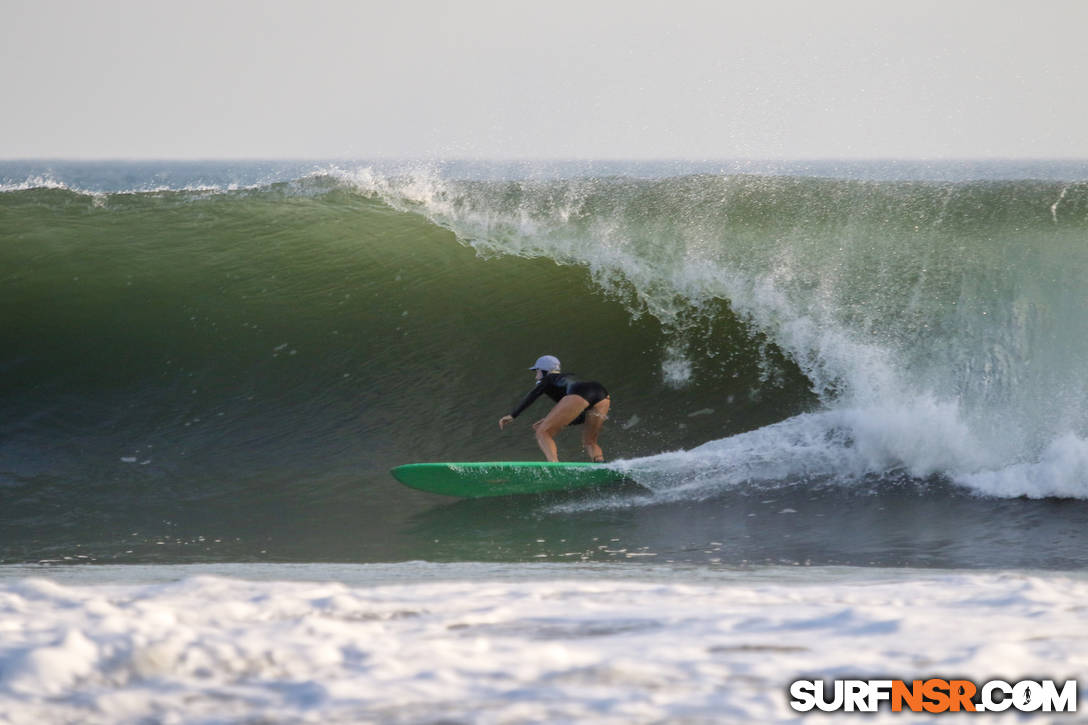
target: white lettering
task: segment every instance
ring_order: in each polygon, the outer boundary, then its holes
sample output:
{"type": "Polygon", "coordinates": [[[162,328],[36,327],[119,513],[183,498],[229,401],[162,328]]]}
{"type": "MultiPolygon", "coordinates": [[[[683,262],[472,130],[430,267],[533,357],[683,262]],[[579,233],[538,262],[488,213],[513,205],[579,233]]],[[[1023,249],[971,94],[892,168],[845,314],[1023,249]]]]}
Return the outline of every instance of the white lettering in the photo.
{"type": "Polygon", "coordinates": [[[841,680],[836,680],[833,685],[833,689],[834,697],[829,702],[826,698],[825,685],[824,681],[817,681],[817,706],[821,711],[832,712],[839,710],[843,706],[844,700],[844,682],[841,680]]]}
{"type": "Polygon", "coordinates": [[[863,712],[868,711],[867,704],[867,698],[868,686],[866,682],[861,680],[849,680],[845,682],[845,710],[848,712],[859,711],[863,712]]]}
{"type": "Polygon", "coordinates": [[[1013,693],[1012,697],[1014,706],[1021,712],[1032,712],[1038,710],[1042,705],[1042,688],[1037,682],[1026,680],[1017,683],[1013,688],[1013,693]]]}
{"type": "Polygon", "coordinates": [[[1042,684],[1044,703],[1044,711],[1049,712],[1053,711],[1062,712],[1075,712],[1077,708],[1077,682],[1073,680],[1065,681],[1060,694],[1053,680],[1045,680],[1042,684]]]}
{"type": "Polygon", "coordinates": [[[932,678],[924,681],[915,679],[913,689],[902,680],[796,680],[789,685],[790,705],[796,712],[808,712],[816,708],[824,712],[878,712],[882,702],[890,702],[897,712],[902,708],[916,711],[941,712],[949,710],[973,709],[978,712],[1002,712],[1013,708],[1021,712],[1077,712],[1078,684],[1076,680],[1063,681],[1060,685],[1054,680],[1023,680],[1012,684],[1003,680],[992,680],[983,684],[974,703],[970,702],[966,693],[975,693],[977,685],[969,681],[932,678]]]}
{"type": "Polygon", "coordinates": [[[890,701],[891,695],[891,691],[893,684],[891,680],[869,680],[870,688],[868,702],[868,712],[878,712],[880,701],[890,701]]]}
{"type": "Polygon", "coordinates": [[[795,711],[802,712],[809,712],[816,704],[816,698],[815,694],[816,688],[814,681],[799,680],[792,683],[790,687],[790,694],[792,698],[790,705],[795,711]]]}
{"type": "Polygon", "coordinates": [[[1007,682],[999,680],[993,680],[985,684],[981,693],[982,704],[978,709],[985,711],[992,711],[999,712],[1007,710],[1013,703],[1011,696],[1013,692],[1012,686],[1007,682]],[[994,691],[1002,693],[1002,697],[999,701],[994,699],[994,691]]]}

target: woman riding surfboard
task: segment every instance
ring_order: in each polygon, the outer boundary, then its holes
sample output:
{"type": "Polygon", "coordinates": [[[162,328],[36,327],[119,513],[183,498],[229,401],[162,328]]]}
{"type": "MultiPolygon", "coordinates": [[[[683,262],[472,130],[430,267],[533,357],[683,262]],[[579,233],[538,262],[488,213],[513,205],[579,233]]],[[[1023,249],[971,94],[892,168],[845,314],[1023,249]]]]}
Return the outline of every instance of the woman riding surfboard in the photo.
{"type": "Polygon", "coordinates": [[[595,462],[604,462],[603,452],[598,443],[598,437],[609,412],[611,400],[608,391],[599,382],[578,380],[571,374],[560,373],[561,364],[557,356],[543,355],[528,369],[535,372],[537,383],[514,410],[500,419],[499,426],[501,430],[542,395],[546,395],[557,403],[543,419],[533,424],[537,442],[548,461],[557,463],[558,457],[554,436],[568,425],[584,424],[582,439],[583,446],[590,459],[595,462]]]}

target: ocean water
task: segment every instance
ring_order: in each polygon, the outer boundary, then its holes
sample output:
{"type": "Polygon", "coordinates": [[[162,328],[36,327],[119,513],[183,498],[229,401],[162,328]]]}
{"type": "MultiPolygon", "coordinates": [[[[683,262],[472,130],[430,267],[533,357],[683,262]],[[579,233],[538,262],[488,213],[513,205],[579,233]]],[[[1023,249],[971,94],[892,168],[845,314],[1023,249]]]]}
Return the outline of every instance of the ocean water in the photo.
{"type": "MultiPolygon", "coordinates": [[[[798,676],[1079,676],[1085,697],[1082,608],[1088,545],[1088,163],[951,163],[150,163],[0,162],[0,628],[0,722],[756,722],[791,720],[786,685],[798,676]],[[528,422],[547,411],[542,401],[502,433],[496,423],[533,384],[525,368],[544,352],[611,390],[614,408],[600,441],[610,462],[635,482],[620,489],[459,502],[400,487],[387,470],[407,461],[538,459],[528,422]]],[[[558,438],[561,459],[581,458],[576,432],[558,438]]]]}

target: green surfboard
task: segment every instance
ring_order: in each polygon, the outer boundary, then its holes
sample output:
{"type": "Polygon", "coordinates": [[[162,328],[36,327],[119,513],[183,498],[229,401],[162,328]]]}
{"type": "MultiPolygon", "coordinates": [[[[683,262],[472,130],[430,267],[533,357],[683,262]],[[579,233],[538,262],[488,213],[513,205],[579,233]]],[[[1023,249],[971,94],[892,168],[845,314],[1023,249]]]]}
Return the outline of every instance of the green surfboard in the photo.
{"type": "Polygon", "coordinates": [[[531,494],[578,489],[616,483],[625,480],[624,475],[601,464],[560,462],[447,462],[443,463],[417,463],[402,465],[392,469],[391,474],[404,485],[428,492],[464,498],[531,494]]]}

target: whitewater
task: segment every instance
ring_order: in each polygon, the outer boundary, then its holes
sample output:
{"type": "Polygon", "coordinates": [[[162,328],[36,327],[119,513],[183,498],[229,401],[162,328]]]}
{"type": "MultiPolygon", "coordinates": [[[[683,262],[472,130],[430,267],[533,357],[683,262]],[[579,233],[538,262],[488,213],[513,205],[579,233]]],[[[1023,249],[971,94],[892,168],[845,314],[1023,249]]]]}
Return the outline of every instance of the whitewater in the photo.
{"type": "MultiPolygon", "coordinates": [[[[0,162],[0,612],[0,722],[480,722],[789,722],[821,719],[789,710],[787,687],[796,678],[1076,679],[1085,698],[1083,604],[1088,553],[1088,308],[1088,165],[1073,163],[309,163],[0,162]],[[413,460],[532,460],[539,455],[527,425],[499,433],[496,422],[532,385],[524,368],[545,352],[611,390],[614,408],[601,440],[610,464],[634,482],[612,490],[459,502],[399,487],[387,470],[413,460]]],[[[578,456],[576,434],[558,439],[562,458],[578,456]]],[[[883,711],[877,721],[926,720],[883,711]]]]}
{"type": "MultiPolygon", "coordinates": [[[[268,564],[228,578],[183,567],[166,583],[162,571],[99,571],[94,578],[119,578],[129,583],[77,584],[34,577],[0,582],[0,611],[4,612],[0,716],[14,722],[462,722],[743,723],[799,720],[787,704],[786,683],[803,678],[891,675],[908,679],[952,672],[1016,681],[1040,675],[1073,679],[1085,671],[1083,603],[1088,587],[1083,577],[902,571],[862,574],[849,570],[677,572],[658,568],[446,565],[410,564],[290,568],[268,564]],[[333,581],[288,581],[319,576],[333,581]]],[[[876,714],[878,722],[918,721],[903,712],[876,714]]]]}

